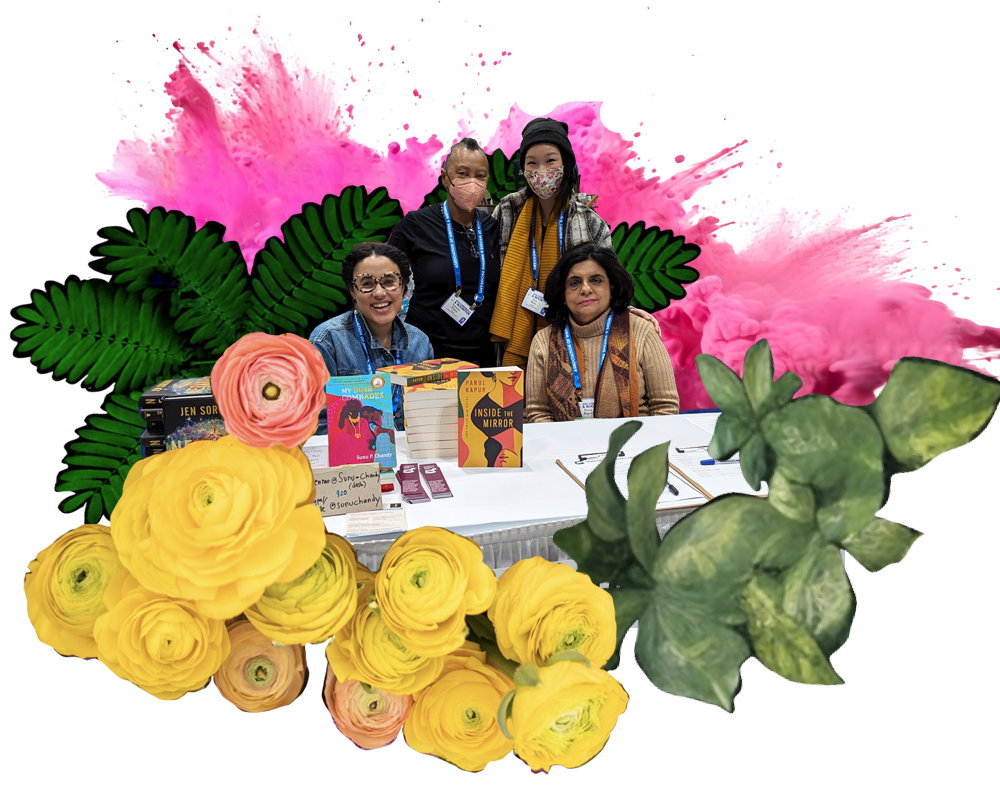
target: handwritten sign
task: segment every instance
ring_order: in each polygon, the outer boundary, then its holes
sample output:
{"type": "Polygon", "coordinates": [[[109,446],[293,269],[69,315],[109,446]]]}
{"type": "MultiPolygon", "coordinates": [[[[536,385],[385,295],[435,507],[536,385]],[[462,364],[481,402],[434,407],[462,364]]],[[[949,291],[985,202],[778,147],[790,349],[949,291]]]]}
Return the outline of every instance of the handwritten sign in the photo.
{"type": "Polygon", "coordinates": [[[380,509],[382,505],[382,496],[380,480],[380,466],[377,462],[312,469],[316,488],[315,503],[321,510],[323,516],[327,516],[380,509]]]}

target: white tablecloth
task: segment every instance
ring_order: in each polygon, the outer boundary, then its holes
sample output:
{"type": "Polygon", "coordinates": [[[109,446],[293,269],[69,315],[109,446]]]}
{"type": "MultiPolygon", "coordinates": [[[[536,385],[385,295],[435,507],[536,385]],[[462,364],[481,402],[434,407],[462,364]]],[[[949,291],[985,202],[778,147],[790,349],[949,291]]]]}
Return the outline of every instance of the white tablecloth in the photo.
{"type": "MultiPolygon", "coordinates": [[[[436,460],[455,496],[426,503],[405,505],[407,529],[435,525],[475,539],[483,547],[486,563],[500,571],[522,558],[538,555],[557,561],[567,557],[550,542],[555,530],[576,523],[587,517],[585,491],[556,464],[557,459],[571,468],[579,455],[606,451],[610,433],[626,419],[601,419],[558,423],[525,425],[521,469],[460,469],[455,458],[436,460]]],[[[675,446],[706,445],[711,435],[686,416],[657,416],[638,419],[643,425],[626,446],[626,452],[636,452],[669,440],[675,446]]],[[[364,563],[375,570],[384,552],[399,533],[348,537],[364,563]]],[[[658,523],[664,529],[692,509],[688,508],[658,512],[658,523]]],[[[325,518],[327,530],[344,535],[347,517],[343,515],[325,518]]],[[[409,463],[405,433],[397,434],[398,463],[409,463]]],[[[399,502],[399,492],[383,495],[384,502],[399,502]]]]}

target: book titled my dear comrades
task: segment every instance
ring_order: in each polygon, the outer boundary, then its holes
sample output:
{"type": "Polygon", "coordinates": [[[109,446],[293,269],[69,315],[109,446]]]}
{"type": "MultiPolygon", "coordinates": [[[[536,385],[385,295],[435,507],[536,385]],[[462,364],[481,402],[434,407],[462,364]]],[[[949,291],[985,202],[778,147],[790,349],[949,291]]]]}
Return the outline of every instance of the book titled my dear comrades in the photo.
{"type": "Polygon", "coordinates": [[[522,467],[524,373],[517,366],[458,371],[458,462],[460,467],[522,467]]]}
{"type": "Polygon", "coordinates": [[[396,466],[396,454],[392,394],[388,375],[384,373],[333,377],[326,383],[329,466],[377,462],[383,467],[390,468],[396,466]]]}
{"type": "Polygon", "coordinates": [[[451,358],[443,358],[428,360],[417,363],[393,366],[377,369],[381,372],[389,373],[392,384],[401,385],[405,387],[419,384],[440,382],[456,378],[458,370],[478,368],[475,364],[451,358]]]}

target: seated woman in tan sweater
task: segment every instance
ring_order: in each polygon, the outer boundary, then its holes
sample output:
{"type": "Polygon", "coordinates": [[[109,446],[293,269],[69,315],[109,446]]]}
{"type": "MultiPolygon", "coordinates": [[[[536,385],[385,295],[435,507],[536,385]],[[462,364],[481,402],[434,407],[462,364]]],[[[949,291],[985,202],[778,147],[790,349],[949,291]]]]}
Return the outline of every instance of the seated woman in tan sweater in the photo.
{"type": "Polygon", "coordinates": [[[671,361],[654,325],[627,311],[635,289],[632,279],[613,252],[589,242],[566,252],[552,269],[545,286],[546,318],[551,324],[533,337],[528,362],[525,420],[529,422],[565,421],[583,417],[614,418],[678,413],[678,397],[671,361]]]}

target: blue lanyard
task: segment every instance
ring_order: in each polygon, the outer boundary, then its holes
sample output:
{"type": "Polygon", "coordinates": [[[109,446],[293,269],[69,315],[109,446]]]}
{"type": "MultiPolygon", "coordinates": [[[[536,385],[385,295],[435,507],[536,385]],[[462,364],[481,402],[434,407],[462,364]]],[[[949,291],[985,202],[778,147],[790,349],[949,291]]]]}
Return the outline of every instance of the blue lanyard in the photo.
{"type": "MultiPolygon", "coordinates": [[[[574,385],[577,391],[583,390],[576,356],[569,325],[564,326],[564,338],[567,348],[570,362],[573,373],[574,385]]],[[[610,330],[613,318],[613,312],[609,312],[606,321],[598,369],[602,368],[607,350],[610,330]]]]}
{"type": "MultiPolygon", "coordinates": [[[[530,249],[531,253],[533,288],[538,289],[538,257],[534,237],[534,233],[532,229],[530,249]]],[[[564,224],[565,208],[560,213],[558,220],[558,238],[559,256],[561,257],[563,248],[564,230],[564,224]]]]}
{"type": "MultiPolygon", "coordinates": [[[[370,375],[376,373],[370,355],[369,350],[357,311],[355,309],[354,316],[354,323],[355,331],[365,352],[367,373],[370,375]]],[[[392,399],[394,415],[401,411],[401,386],[397,385],[393,385],[393,392],[392,399]]],[[[402,352],[398,350],[395,353],[395,365],[402,365],[402,352]]]]}
{"type": "MultiPolygon", "coordinates": [[[[475,215],[476,232],[480,263],[480,269],[478,290],[472,305],[474,309],[482,304],[484,297],[486,270],[486,261],[481,221],[476,210],[475,215]]],[[[442,207],[449,244],[450,251],[456,282],[456,297],[460,294],[462,288],[461,275],[455,239],[450,215],[447,206],[447,202],[443,202],[442,207]]]]}

